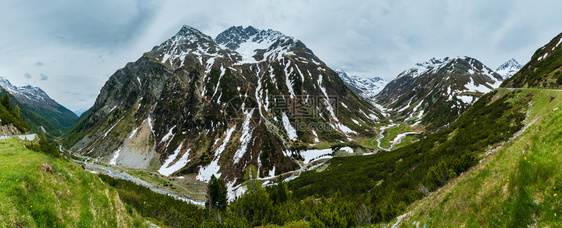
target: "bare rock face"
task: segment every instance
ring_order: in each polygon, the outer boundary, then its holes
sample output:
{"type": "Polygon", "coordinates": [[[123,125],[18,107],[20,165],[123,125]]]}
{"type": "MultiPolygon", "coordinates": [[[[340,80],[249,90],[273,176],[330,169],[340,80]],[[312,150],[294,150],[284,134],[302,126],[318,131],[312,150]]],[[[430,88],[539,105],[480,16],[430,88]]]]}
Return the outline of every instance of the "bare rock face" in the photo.
{"type": "Polygon", "coordinates": [[[329,68],[300,41],[276,31],[237,27],[230,28],[213,39],[190,26],[184,26],[177,34],[118,71],[106,82],[89,114],[79,123],[72,133],[76,135],[72,149],[119,166],[153,169],[165,175],[174,175],[194,173],[199,181],[208,181],[211,175],[226,179],[230,186],[237,184],[248,166],[253,165],[257,167],[261,177],[267,176],[272,172],[277,174],[297,169],[302,150],[321,142],[344,143],[354,137],[375,135],[374,123],[385,117],[368,102],[349,90],[334,71],[329,68]]]}
{"type": "Polygon", "coordinates": [[[0,128],[0,136],[18,135],[19,135],[23,134],[12,124],[9,124],[5,125],[1,125],[0,128]]]}

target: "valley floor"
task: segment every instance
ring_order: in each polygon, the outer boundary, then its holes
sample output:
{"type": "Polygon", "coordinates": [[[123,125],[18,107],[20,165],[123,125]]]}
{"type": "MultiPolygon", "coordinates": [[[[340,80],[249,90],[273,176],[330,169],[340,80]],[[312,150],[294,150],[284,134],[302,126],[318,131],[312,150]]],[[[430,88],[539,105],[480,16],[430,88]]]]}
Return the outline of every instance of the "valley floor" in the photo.
{"type": "Polygon", "coordinates": [[[206,196],[206,184],[195,181],[195,177],[183,177],[179,178],[171,177],[165,177],[154,172],[145,170],[129,169],[113,166],[98,162],[91,158],[72,153],[75,162],[84,166],[90,173],[102,173],[111,177],[126,180],[132,182],[138,185],[146,187],[157,193],[171,196],[184,202],[201,206],[205,206],[206,196]]]}

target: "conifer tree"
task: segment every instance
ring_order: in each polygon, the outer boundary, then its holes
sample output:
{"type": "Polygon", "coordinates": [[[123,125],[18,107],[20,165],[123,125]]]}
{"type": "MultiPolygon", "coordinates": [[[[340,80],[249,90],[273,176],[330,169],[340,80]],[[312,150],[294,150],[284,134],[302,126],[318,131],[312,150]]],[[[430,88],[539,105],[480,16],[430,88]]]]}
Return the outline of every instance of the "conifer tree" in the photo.
{"type": "Polygon", "coordinates": [[[12,111],[10,95],[7,92],[2,99],[1,103],[7,110],[11,112],[12,111]]]}
{"type": "Polygon", "coordinates": [[[213,175],[212,175],[207,188],[208,202],[207,200],[206,207],[208,207],[210,211],[214,208],[217,208],[222,211],[222,210],[226,209],[227,203],[227,189],[225,183],[223,179],[217,178],[213,175]]]}

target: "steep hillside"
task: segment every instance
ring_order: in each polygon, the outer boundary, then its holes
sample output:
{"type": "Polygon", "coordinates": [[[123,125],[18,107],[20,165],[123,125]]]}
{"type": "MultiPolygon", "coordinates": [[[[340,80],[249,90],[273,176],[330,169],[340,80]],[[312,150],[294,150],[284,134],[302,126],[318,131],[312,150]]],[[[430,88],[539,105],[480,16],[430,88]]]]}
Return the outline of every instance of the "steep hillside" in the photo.
{"type": "Polygon", "coordinates": [[[339,76],[346,85],[355,92],[359,95],[370,100],[374,100],[377,94],[384,89],[384,87],[389,83],[380,77],[368,78],[364,78],[357,76],[348,76],[343,70],[339,69],[340,70],[336,70],[339,76]]]}
{"type": "Polygon", "coordinates": [[[456,58],[432,59],[428,62],[418,63],[415,67],[403,72],[386,86],[376,97],[376,101],[387,109],[396,119],[416,124],[420,123],[426,126],[430,131],[446,126],[480,97],[498,87],[502,80],[501,76],[477,60],[469,57],[458,57],[456,58]]]}
{"type": "MultiPolygon", "coordinates": [[[[288,182],[289,189],[293,191],[293,196],[298,199],[305,199],[309,197],[318,197],[337,198],[344,202],[352,202],[356,205],[364,204],[369,217],[370,222],[378,223],[390,220],[403,213],[410,204],[431,194],[478,163],[496,148],[511,138],[523,128],[526,117],[529,112],[529,104],[535,102],[534,94],[520,91],[511,91],[490,92],[479,99],[446,128],[434,134],[426,134],[422,139],[407,146],[388,152],[384,152],[366,156],[356,156],[333,158],[321,167],[306,172],[294,180],[288,182]]],[[[439,216],[437,209],[434,216],[439,216]]]]}
{"type": "MultiPolygon", "coordinates": [[[[559,218],[562,214],[560,207],[562,200],[560,193],[562,176],[557,170],[562,169],[562,108],[562,92],[558,91],[533,89],[516,90],[516,95],[510,98],[511,102],[518,102],[518,98],[525,97],[532,97],[528,104],[525,130],[520,135],[516,135],[510,142],[490,150],[478,165],[463,174],[426,198],[412,205],[405,210],[406,214],[402,218],[401,227],[427,226],[458,227],[489,227],[493,226],[512,227],[561,227],[562,223],[559,218]]],[[[508,93],[503,88],[499,93],[508,93]]]]}
{"type": "Polygon", "coordinates": [[[116,191],[112,189],[95,175],[87,172],[78,165],[61,159],[52,158],[45,154],[28,150],[17,139],[0,140],[0,227],[59,227],[63,226],[80,227],[148,227],[144,219],[126,206],[121,201],[116,191]]]}
{"type": "Polygon", "coordinates": [[[66,145],[86,155],[96,157],[113,165],[156,170],[164,175],[195,175],[199,181],[208,181],[213,174],[227,180],[231,189],[236,184],[247,166],[255,165],[263,177],[298,169],[305,147],[344,143],[357,136],[375,136],[375,121],[382,117],[378,111],[367,102],[350,91],[333,71],[319,59],[301,41],[272,30],[259,30],[252,27],[232,27],[220,34],[214,39],[189,26],[184,26],[175,36],[152,49],[135,62],[130,63],[110,77],[102,89],[93,107],[67,136],[66,145]]]}
{"type": "Polygon", "coordinates": [[[536,51],[531,58],[531,60],[516,74],[512,77],[504,81],[501,86],[509,88],[562,88],[562,33],[555,37],[547,44],[536,51]]]}

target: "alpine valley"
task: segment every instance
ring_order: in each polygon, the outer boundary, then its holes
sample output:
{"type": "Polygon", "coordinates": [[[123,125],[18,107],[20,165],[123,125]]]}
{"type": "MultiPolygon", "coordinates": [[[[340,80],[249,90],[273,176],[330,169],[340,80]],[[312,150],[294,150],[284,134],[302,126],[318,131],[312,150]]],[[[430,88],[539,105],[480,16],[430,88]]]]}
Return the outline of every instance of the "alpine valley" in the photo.
{"type": "Polygon", "coordinates": [[[430,59],[402,72],[392,81],[348,75],[342,70],[332,70],[301,41],[274,30],[237,26],[230,27],[213,38],[190,26],[183,26],[174,36],[149,50],[111,75],[101,90],[93,106],[79,117],[53,100],[40,88],[29,86],[18,87],[1,78],[0,119],[0,227],[369,227],[486,227],[491,226],[528,227],[562,227],[559,217],[562,200],[556,193],[561,189],[562,149],[562,33],[538,50],[523,67],[512,58],[494,71],[478,60],[467,56],[430,59]]]}

